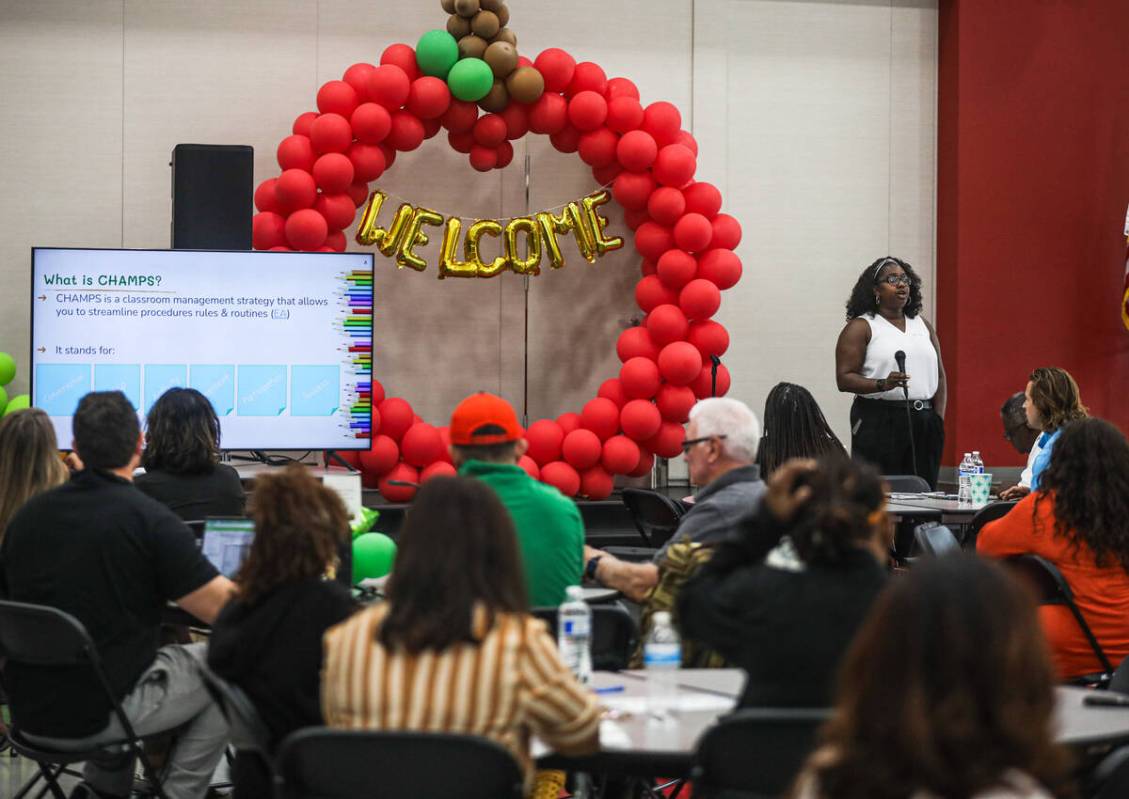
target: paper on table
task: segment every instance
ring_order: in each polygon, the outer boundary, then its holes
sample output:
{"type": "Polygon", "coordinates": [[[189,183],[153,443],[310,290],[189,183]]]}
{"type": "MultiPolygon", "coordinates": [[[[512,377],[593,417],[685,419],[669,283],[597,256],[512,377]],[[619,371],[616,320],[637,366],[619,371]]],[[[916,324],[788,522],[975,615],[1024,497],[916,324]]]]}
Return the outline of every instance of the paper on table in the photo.
{"type": "MultiPolygon", "coordinates": [[[[698,711],[710,711],[723,712],[733,708],[734,698],[716,694],[694,691],[680,691],[672,696],[663,696],[659,700],[665,709],[689,712],[698,711]]],[[[648,713],[656,704],[656,700],[646,696],[622,696],[606,695],[601,697],[601,703],[609,709],[620,713],[643,714],[648,713]]]]}
{"type": "Polygon", "coordinates": [[[356,522],[360,519],[362,504],[362,493],[361,474],[353,472],[332,472],[326,471],[321,474],[323,484],[337,493],[340,497],[351,516],[351,522],[356,522]]]}

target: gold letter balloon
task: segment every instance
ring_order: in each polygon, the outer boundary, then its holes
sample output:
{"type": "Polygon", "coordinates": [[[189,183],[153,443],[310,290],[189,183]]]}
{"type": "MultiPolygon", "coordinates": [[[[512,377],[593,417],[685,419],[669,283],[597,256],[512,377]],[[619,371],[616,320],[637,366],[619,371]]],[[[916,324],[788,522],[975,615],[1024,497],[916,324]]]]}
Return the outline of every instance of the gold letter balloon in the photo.
{"type": "Polygon", "coordinates": [[[457,217],[446,217],[431,209],[406,203],[400,205],[384,229],[376,221],[388,197],[383,191],[373,191],[354,236],[358,244],[375,247],[386,257],[394,258],[398,267],[424,271],[429,263],[415,250],[426,246],[431,241],[423,226],[441,227],[443,232],[439,255],[438,277],[489,278],[508,270],[520,275],[538,275],[543,258],[553,270],[564,266],[565,256],[561,246],[561,238],[571,233],[578,254],[589,263],[608,252],[622,248],[623,238],[606,234],[608,220],[597,210],[612,199],[605,189],[553,210],[546,210],[502,221],[491,219],[474,220],[464,228],[464,221],[457,217]],[[484,259],[484,246],[493,256],[484,259]]]}

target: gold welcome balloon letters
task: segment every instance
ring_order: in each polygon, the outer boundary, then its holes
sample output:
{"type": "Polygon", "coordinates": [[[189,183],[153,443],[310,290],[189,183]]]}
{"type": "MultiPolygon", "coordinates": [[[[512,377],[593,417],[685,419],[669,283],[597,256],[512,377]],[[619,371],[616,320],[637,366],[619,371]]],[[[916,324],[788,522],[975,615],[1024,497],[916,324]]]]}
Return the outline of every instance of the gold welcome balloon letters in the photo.
{"type": "Polygon", "coordinates": [[[443,229],[437,277],[493,277],[507,270],[524,275],[538,275],[543,259],[555,270],[565,265],[560,238],[571,233],[581,256],[591,264],[599,256],[623,247],[623,238],[606,235],[607,219],[600,214],[599,207],[610,201],[609,192],[603,190],[569,203],[557,212],[541,211],[531,216],[514,218],[504,222],[490,219],[475,220],[464,227],[464,220],[457,217],[446,218],[434,210],[405,203],[399,207],[386,227],[377,225],[377,217],[388,195],[378,189],[371,196],[363,213],[355,238],[360,245],[376,247],[385,257],[394,257],[398,266],[422,271],[429,265],[415,250],[431,242],[425,228],[429,226],[443,229]],[[498,253],[490,260],[483,250],[498,253]]]}

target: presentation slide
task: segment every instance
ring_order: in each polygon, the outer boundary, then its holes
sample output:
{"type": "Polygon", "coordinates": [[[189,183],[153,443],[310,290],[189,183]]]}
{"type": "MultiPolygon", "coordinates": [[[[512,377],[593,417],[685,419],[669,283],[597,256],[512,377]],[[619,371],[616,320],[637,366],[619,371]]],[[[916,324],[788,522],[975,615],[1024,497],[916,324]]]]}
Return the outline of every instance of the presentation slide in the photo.
{"type": "Polygon", "coordinates": [[[371,427],[373,255],[358,253],[229,252],[34,248],[32,252],[32,402],[52,416],[61,447],[72,441],[71,422],[78,400],[89,391],[121,390],[143,417],[161,394],[172,387],[192,387],[208,397],[220,418],[223,449],[368,449],[371,427]]]}

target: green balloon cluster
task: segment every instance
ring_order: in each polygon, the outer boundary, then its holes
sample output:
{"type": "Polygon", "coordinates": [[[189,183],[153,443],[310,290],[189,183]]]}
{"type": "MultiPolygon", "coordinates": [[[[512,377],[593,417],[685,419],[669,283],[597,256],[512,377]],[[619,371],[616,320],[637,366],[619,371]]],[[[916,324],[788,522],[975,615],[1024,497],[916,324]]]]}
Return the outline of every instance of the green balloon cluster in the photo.
{"type": "Polygon", "coordinates": [[[5,352],[0,352],[0,386],[6,386],[13,380],[16,373],[16,364],[14,358],[9,354],[5,352]]]}
{"type": "Polygon", "coordinates": [[[6,352],[0,352],[0,416],[31,406],[28,395],[24,394],[14,396],[9,399],[9,394],[3,387],[11,383],[16,373],[16,364],[14,358],[6,352]]]}
{"type": "Polygon", "coordinates": [[[394,541],[386,535],[379,533],[366,533],[355,538],[353,542],[353,579],[354,585],[365,579],[373,579],[383,577],[391,571],[397,549],[394,541]]]}
{"type": "Polygon", "coordinates": [[[26,409],[30,407],[30,399],[28,394],[21,394],[13,397],[8,401],[3,413],[7,415],[18,410],[26,409]]]}
{"type": "Polygon", "coordinates": [[[418,66],[423,74],[446,80],[450,71],[459,59],[458,46],[456,40],[446,30],[431,30],[424,34],[418,41],[416,51],[416,58],[418,66]]]}
{"type": "Polygon", "coordinates": [[[450,70],[447,80],[452,93],[458,99],[469,102],[477,102],[485,97],[492,89],[494,82],[494,75],[490,66],[482,59],[470,57],[459,60],[450,70]]]}

